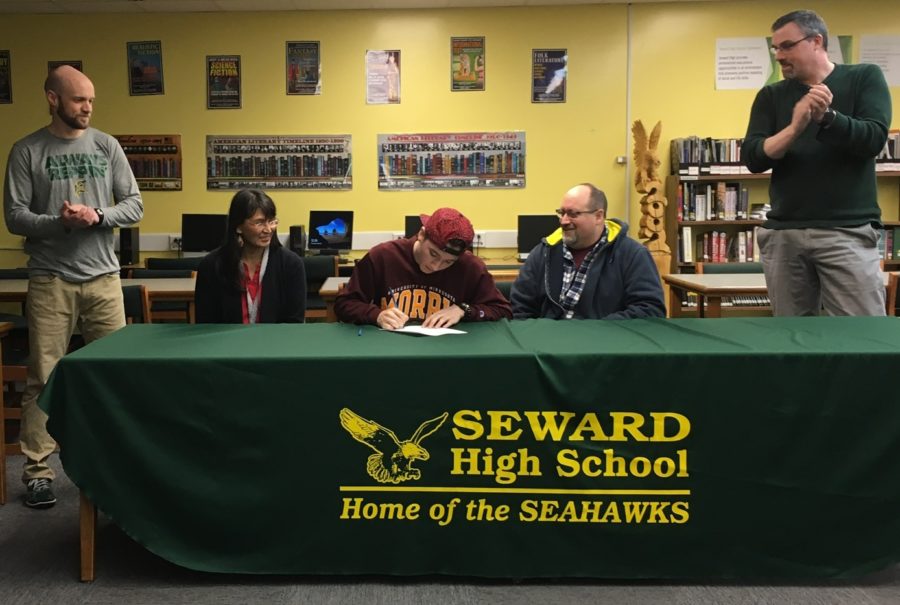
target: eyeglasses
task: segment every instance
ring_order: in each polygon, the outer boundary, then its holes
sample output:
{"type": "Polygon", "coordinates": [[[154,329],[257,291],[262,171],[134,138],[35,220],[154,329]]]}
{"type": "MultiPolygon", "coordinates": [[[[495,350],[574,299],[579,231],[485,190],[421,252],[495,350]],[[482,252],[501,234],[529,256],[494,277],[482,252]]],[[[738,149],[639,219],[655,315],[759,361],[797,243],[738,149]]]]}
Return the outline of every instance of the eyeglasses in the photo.
{"type": "Polygon", "coordinates": [[[798,40],[794,41],[790,41],[784,42],[778,45],[774,45],[770,46],[771,53],[775,55],[778,51],[787,52],[794,48],[797,45],[802,42],[813,38],[819,34],[810,34],[798,40]]]}
{"type": "Polygon", "coordinates": [[[590,214],[595,213],[599,211],[599,209],[595,210],[580,210],[582,211],[563,209],[558,209],[554,211],[561,219],[564,215],[570,219],[575,219],[584,214],[590,214]]]}
{"type": "Polygon", "coordinates": [[[276,228],[280,221],[276,218],[271,219],[264,219],[253,221],[249,223],[252,228],[260,229],[266,226],[272,228],[276,228]]]}

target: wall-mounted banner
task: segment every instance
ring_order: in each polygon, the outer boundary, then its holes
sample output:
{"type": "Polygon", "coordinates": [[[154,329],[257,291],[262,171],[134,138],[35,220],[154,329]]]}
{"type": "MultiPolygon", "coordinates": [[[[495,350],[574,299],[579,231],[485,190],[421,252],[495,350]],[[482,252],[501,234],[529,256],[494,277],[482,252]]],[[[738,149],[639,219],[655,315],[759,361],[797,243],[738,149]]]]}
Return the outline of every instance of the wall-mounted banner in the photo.
{"type": "Polygon", "coordinates": [[[12,103],[11,63],[10,50],[0,50],[0,104],[7,104],[12,103]]]}
{"type": "Polygon", "coordinates": [[[114,135],[122,146],[140,189],[144,191],[153,190],[176,191],[182,190],[182,170],[181,135],[114,135]]]}
{"type": "Polygon", "coordinates": [[[401,190],[463,188],[523,188],[525,184],[525,131],[509,132],[437,133],[411,134],[378,134],[379,190],[401,190]]]}
{"type": "Polygon", "coordinates": [[[351,135],[208,135],[206,139],[207,159],[207,189],[238,189],[248,187],[268,189],[321,190],[348,190],[352,188],[352,168],[351,135]]]}
{"type": "Polygon", "coordinates": [[[207,89],[207,109],[241,108],[241,60],[239,55],[215,55],[206,57],[207,89]]]}
{"type": "Polygon", "coordinates": [[[531,97],[532,103],[564,103],[566,99],[568,60],[568,53],[566,49],[532,49],[532,76],[531,97]]]}
{"type": "Polygon", "coordinates": [[[485,91],[485,37],[451,37],[451,91],[485,91]]]}
{"type": "Polygon", "coordinates": [[[399,104],[401,99],[400,92],[400,50],[366,50],[366,104],[399,104]]]}
{"type": "Polygon", "coordinates": [[[161,41],[143,41],[139,42],[126,42],[126,49],[129,83],[129,92],[131,96],[164,94],[164,84],[161,45],[161,41]]]}
{"type": "Polygon", "coordinates": [[[287,41],[286,46],[286,95],[321,95],[321,68],[320,45],[319,41],[301,41],[295,42],[287,41]]]}

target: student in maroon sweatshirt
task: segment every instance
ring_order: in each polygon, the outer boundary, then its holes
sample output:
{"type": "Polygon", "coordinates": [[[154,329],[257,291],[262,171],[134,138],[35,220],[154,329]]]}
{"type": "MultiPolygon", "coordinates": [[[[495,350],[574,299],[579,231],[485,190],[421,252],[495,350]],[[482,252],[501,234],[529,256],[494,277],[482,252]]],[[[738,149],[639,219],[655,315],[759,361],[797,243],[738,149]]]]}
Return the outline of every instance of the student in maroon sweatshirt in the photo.
{"type": "Polygon", "coordinates": [[[423,227],[416,236],[407,239],[387,241],[374,247],[358,262],[347,286],[336,299],[335,311],[339,320],[361,324],[375,324],[384,329],[399,329],[409,322],[421,322],[424,327],[450,327],[461,321],[491,321],[513,317],[510,304],[497,289],[483,262],[468,251],[474,237],[474,230],[468,219],[455,209],[441,207],[431,215],[421,215],[423,227]]]}

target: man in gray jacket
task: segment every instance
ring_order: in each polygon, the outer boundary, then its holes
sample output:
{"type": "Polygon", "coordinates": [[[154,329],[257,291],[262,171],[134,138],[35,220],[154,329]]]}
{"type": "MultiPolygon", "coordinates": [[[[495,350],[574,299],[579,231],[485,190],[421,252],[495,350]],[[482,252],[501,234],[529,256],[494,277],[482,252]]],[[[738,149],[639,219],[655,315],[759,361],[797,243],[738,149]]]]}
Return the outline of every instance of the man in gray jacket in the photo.
{"type": "Polygon", "coordinates": [[[89,78],[69,65],[53,69],[44,84],[51,117],[50,124],[15,143],[9,155],[4,190],[4,214],[9,232],[26,237],[24,249],[29,256],[30,279],[26,309],[28,318],[30,354],[27,384],[23,397],[20,445],[26,458],[23,475],[27,488],[25,506],[47,509],[57,502],[50,486],[55,474],[46,462],[56,445],[46,431],[46,415],[37,405],[37,399],[55,365],[65,353],[77,323],[87,343],[110,333],[125,325],[118,261],[115,256],[113,228],[132,225],[142,218],[143,206],[138,187],[123,151],[116,139],[89,126],[94,100],[94,86],[89,78]]]}
{"type": "Polygon", "coordinates": [[[532,250],[512,287],[510,299],[515,319],[540,318],[563,319],[618,319],[664,317],[666,312],[659,276],[649,251],[636,241],[627,236],[627,225],[621,221],[606,218],[607,201],[604,193],[588,182],[571,188],[564,196],[560,207],[556,212],[560,217],[560,229],[547,237],[532,250]]]}

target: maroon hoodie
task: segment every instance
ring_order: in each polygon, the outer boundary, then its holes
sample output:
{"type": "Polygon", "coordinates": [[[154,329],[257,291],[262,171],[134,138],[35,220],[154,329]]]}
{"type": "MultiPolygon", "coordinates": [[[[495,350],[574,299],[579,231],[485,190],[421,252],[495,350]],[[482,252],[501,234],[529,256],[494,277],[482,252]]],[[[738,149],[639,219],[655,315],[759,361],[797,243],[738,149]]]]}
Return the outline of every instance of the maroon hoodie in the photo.
{"type": "Polygon", "coordinates": [[[513,317],[510,304],[497,289],[483,262],[469,252],[465,252],[448,268],[429,274],[421,272],[413,256],[415,236],[407,239],[387,241],[374,247],[357,263],[349,282],[335,302],[335,311],[339,321],[373,325],[381,311],[391,306],[397,306],[410,318],[410,322],[420,323],[433,313],[454,304],[468,303],[472,310],[462,321],[490,321],[513,317]]]}

